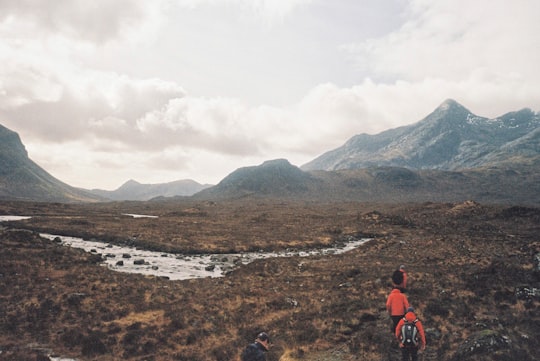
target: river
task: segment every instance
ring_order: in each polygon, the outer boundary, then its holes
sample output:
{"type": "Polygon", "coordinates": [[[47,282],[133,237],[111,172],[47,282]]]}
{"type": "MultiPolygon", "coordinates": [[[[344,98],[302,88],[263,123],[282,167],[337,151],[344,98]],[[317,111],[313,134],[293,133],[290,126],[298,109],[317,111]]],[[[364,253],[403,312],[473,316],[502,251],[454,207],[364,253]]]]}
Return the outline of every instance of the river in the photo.
{"type": "MultiPolygon", "coordinates": [[[[296,256],[303,257],[344,253],[360,246],[370,240],[351,237],[345,242],[337,246],[328,248],[307,250],[290,250],[279,252],[257,252],[226,254],[206,254],[188,255],[149,251],[137,248],[114,245],[103,242],[85,240],[81,238],[41,233],[40,236],[70,247],[79,248],[91,253],[102,255],[103,265],[114,271],[141,274],[167,278],[171,280],[180,280],[196,278],[217,277],[222,277],[239,265],[247,264],[256,260],[277,257],[291,257],[296,256]]],[[[24,216],[0,216],[0,221],[13,221],[31,218],[24,216]]],[[[151,216],[129,214],[134,217],[149,217],[151,216]]]]}
{"type": "MultiPolygon", "coordinates": [[[[370,240],[370,239],[358,239],[351,237],[348,241],[335,247],[302,251],[264,252],[239,253],[231,254],[213,254],[183,255],[143,250],[131,247],[119,246],[97,241],[88,241],[81,238],[40,233],[40,236],[63,245],[81,249],[94,254],[100,254],[103,260],[103,265],[114,271],[143,274],[167,278],[171,280],[177,280],[207,277],[223,277],[229,271],[241,264],[246,264],[258,259],[277,257],[290,257],[294,256],[305,257],[319,255],[337,254],[346,252],[356,248],[370,240]]],[[[0,217],[0,222],[22,220],[32,218],[27,216],[20,216],[4,215],[0,217]]],[[[49,356],[50,361],[77,361],[77,359],[49,356]]],[[[142,217],[156,218],[151,216],[131,214],[126,214],[137,218],[142,217]]]]}

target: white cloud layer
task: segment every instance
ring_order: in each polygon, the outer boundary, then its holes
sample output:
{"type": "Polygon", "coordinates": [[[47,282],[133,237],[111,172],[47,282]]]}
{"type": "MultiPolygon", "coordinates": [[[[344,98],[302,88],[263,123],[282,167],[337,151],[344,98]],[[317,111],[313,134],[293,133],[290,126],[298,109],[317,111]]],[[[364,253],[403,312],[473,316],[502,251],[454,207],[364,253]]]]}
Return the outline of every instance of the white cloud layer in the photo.
{"type": "Polygon", "coordinates": [[[420,120],[446,99],[452,97],[478,115],[493,117],[525,107],[540,111],[540,93],[537,89],[540,78],[540,24],[537,20],[540,1],[390,0],[337,0],[330,6],[323,0],[205,0],[149,1],[123,0],[70,1],[0,0],[0,124],[19,133],[32,159],[60,180],[77,187],[115,189],[130,178],[145,183],[159,183],[188,178],[204,183],[216,183],[239,167],[259,164],[268,159],[286,158],[298,166],[341,144],[357,133],[375,133],[420,120]]]}

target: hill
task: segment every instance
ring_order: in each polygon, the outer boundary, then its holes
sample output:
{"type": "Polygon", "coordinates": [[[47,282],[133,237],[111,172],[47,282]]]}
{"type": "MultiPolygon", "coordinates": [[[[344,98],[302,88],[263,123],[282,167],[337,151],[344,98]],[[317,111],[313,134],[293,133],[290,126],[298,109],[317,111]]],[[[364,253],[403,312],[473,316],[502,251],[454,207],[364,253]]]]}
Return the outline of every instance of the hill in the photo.
{"type": "Polygon", "coordinates": [[[399,167],[372,167],[361,169],[330,171],[314,171],[306,172],[284,160],[266,161],[262,165],[238,169],[225,178],[217,185],[204,190],[194,195],[194,199],[216,200],[223,199],[238,199],[248,197],[303,200],[308,201],[348,201],[393,203],[400,202],[460,202],[472,199],[480,202],[491,203],[533,205],[540,205],[540,166],[536,164],[521,165],[516,164],[511,167],[494,167],[469,169],[458,171],[432,170],[415,170],[399,167]]]}
{"type": "Polygon", "coordinates": [[[403,167],[413,169],[459,170],[471,168],[507,165],[518,163],[534,162],[538,164],[540,156],[540,115],[528,109],[508,113],[502,116],[492,119],[477,116],[454,100],[447,100],[422,120],[414,124],[385,131],[375,135],[362,134],[354,136],[341,147],[325,153],[307,164],[301,166],[301,170],[332,170],[355,169],[377,166],[403,167]]]}
{"type": "Polygon", "coordinates": [[[93,202],[102,200],[102,198],[82,189],[75,188],[64,183],[55,178],[40,167],[29,158],[26,150],[20,139],[18,134],[0,125],[0,199],[41,201],[50,202],[93,202]]]}
{"type": "Polygon", "coordinates": [[[268,197],[290,197],[295,198],[304,196],[311,197],[310,190],[316,186],[317,180],[307,172],[304,172],[297,167],[292,165],[285,159],[269,160],[258,166],[252,166],[240,168],[231,173],[215,186],[202,191],[195,195],[196,198],[211,198],[215,199],[230,198],[238,198],[252,195],[256,195],[268,197]]]}
{"type": "Polygon", "coordinates": [[[192,180],[186,179],[166,183],[152,184],[142,184],[133,180],[130,180],[117,189],[113,191],[94,189],[91,192],[102,197],[114,200],[133,200],[144,201],[159,197],[190,196],[198,192],[211,186],[212,185],[203,185],[192,180]]]}
{"type": "Polygon", "coordinates": [[[299,168],[284,160],[268,161],[259,166],[242,168],[232,173],[216,186],[199,193],[194,197],[205,199],[226,199],[250,196],[286,198],[316,201],[325,201],[414,202],[461,202],[471,199],[487,203],[540,205],[540,115],[528,109],[508,113],[493,120],[477,116],[453,100],[446,100],[433,112],[418,123],[386,131],[376,135],[363,134],[352,137],[344,146],[324,154],[299,168]]]}

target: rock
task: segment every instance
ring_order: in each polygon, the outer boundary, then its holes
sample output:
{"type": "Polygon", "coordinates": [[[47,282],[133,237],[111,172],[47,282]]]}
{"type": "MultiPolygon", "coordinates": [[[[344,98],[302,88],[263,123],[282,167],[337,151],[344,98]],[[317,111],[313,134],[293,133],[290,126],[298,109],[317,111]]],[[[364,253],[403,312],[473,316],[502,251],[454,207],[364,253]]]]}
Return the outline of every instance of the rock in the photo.
{"type": "Polygon", "coordinates": [[[215,264],[211,264],[213,265],[206,266],[205,269],[207,271],[214,271],[215,269],[215,264]]]}
{"type": "Polygon", "coordinates": [[[122,256],[122,258],[126,258],[127,259],[131,258],[131,255],[129,254],[124,253],[122,256]]]}
{"type": "Polygon", "coordinates": [[[483,330],[472,335],[462,344],[459,347],[452,359],[454,361],[470,359],[472,355],[484,355],[486,359],[490,359],[489,355],[498,350],[509,349],[511,341],[508,336],[500,334],[497,330],[483,330]]]}
{"type": "Polygon", "coordinates": [[[103,262],[103,256],[102,258],[101,254],[93,254],[92,252],[88,258],[88,262],[93,263],[99,263],[103,262]]]}
{"type": "Polygon", "coordinates": [[[523,300],[529,300],[534,298],[539,299],[540,297],[540,289],[528,286],[526,286],[516,287],[515,292],[516,298],[523,300]]]}
{"type": "Polygon", "coordinates": [[[287,297],[285,300],[285,302],[293,307],[298,307],[299,304],[297,300],[293,298],[287,297]]]}
{"type": "Polygon", "coordinates": [[[70,305],[74,306],[78,306],[85,297],[86,299],[87,295],[84,293],[72,293],[67,296],[67,303],[70,305]]]}
{"type": "Polygon", "coordinates": [[[123,266],[124,264],[125,263],[121,260],[117,262],[116,261],[116,266],[123,266]]]}
{"type": "Polygon", "coordinates": [[[136,259],[138,260],[134,260],[133,263],[135,265],[143,265],[145,264],[145,260],[143,259],[136,259]]]}
{"type": "Polygon", "coordinates": [[[425,330],[426,338],[432,340],[439,340],[442,338],[442,334],[438,329],[434,328],[426,328],[425,330]]]}

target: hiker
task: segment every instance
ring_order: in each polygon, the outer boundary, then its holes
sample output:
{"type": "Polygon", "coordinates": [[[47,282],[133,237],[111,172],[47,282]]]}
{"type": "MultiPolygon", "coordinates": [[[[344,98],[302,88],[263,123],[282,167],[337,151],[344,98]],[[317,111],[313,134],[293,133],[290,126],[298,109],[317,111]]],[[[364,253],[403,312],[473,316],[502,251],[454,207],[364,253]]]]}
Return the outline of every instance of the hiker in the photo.
{"type": "Polygon", "coordinates": [[[424,351],[426,346],[426,339],[422,323],[418,319],[413,307],[409,307],[406,314],[399,322],[395,331],[395,336],[399,341],[402,352],[402,361],[410,361],[408,360],[417,361],[418,359],[418,350],[424,351]]]}
{"type": "Polygon", "coordinates": [[[409,306],[409,303],[405,294],[401,292],[399,288],[394,287],[387,299],[386,306],[387,310],[391,317],[393,324],[393,326],[390,332],[394,333],[397,325],[401,319],[405,316],[406,311],[409,306]]]}
{"type": "Polygon", "coordinates": [[[269,349],[271,342],[269,337],[266,332],[262,332],[257,335],[254,343],[249,344],[242,353],[241,357],[241,361],[266,361],[266,353],[269,349]]]}
{"type": "Polygon", "coordinates": [[[399,288],[402,293],[406,292],[407,278],[407,274],[405,270],[405,265],[400,265],[399,269],[395,271],[392,275],[392,278],[393,286],[399,288]]]}

